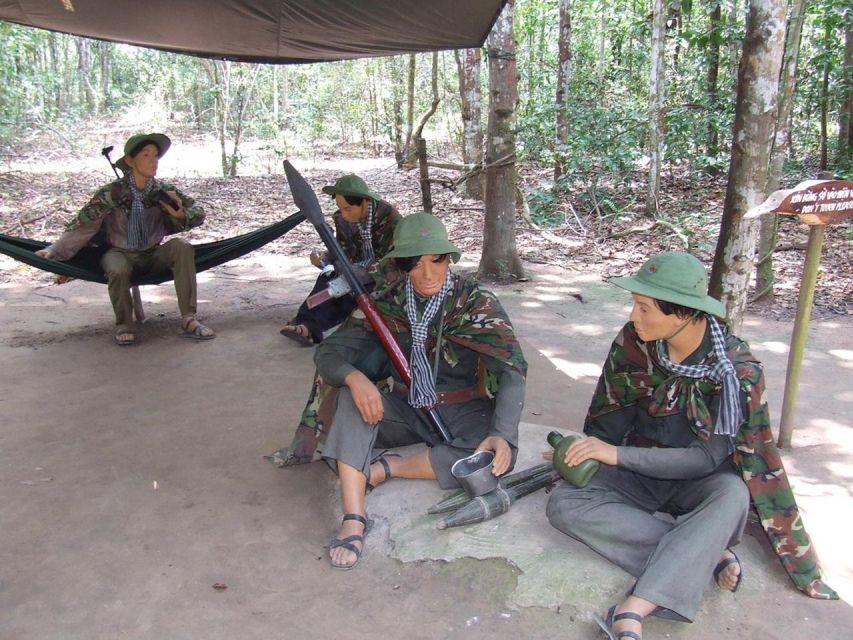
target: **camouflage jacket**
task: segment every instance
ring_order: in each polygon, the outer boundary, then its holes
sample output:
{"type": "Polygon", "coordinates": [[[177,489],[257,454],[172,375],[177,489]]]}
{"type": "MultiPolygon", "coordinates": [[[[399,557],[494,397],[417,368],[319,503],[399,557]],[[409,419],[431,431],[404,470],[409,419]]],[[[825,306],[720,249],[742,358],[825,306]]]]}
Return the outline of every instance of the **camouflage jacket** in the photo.
{"type": "MultiPolygon", "coordinates": [[[[473,380],[480,396],[494,398],[498,390],[498,377],[486,363],[490,358],[517,371],[523,379],[526,375],[527,364],[511,323],[497,298],[490,291],[480,288],[476,280],[455,275],[454,288],[445,300],[441,330],[441,355],[443,360],[451,365],[459,361],[457,347],[469,348],[481,355],[473,380]]],[[[274,464],[285,466],[318,460],[332,420],[337,388],[316,375],[307,403],[290,445],[272,454],[269,458],[274,464]]],[[[375,294],[377,307],[386,323],[401,344],[408,343],[409,327],[405,311],[405,279],[400,279],[375,294]]],[[[375,380],[391,375],[387,356],[382,352],[368,357],[371,362],[360,362],[358,368],[375,380]]],[[[339,331],[373,332],[372,328],[358,309],[339,331]]],[[[438,330],[437,322],[430,329],[427,345],[428,354],[434,353],[438,330]]]]}
{"type": "MultiPolygon", "coordinates": [[[[89,201],[78,213],[77,217],[67,225],[66,230],[60,238],[48,248],[59,260],[71,259],[82,247],[90,244],[106,247],[127,248],[128,217],[132,206],[132,195],[126,177],[101,186],[89,201]]],[[[145,219],[148,227],[149,247],[158,245],[165,236],[184,231],[202,224],[205,216],[204,211],[190,198],[170,184],[155,179],[155,185],[143,202],[145,219]],[[158,189],[164,191],[174,191],[181,201],[186,215],[186,219],[179,219],[165,213],[154,200],[153,195],[158,189]]]]}
{"type": "MultiPolygon", "coordinates": [[[[726,354],[735,365],[741,389],[748,399],[748,412],[736,436],[733,460],[747,485],[762,525],[775,551],[797,588],[813,598],[836,599],[838,595],[822,581],[816,553],[805,530],[776,445],[771,430],[762,365],[751,354],[747,343],[730,334],[726,336],[726,354]]],[[[632,404],[642,403],[645,410],[654,417],[682,413],[687,416],[697,437],[707,439],[714,430],[712,418],[703,397],[720,393],[720,385],[708,379],[697,380],[673,374],[662,367],[657,359],[656,351],[640,340],[630,322],[625,325],[612,344],[587,415],[586,424],[596,417],[632,404]]],[[[706,358],[705,364],[715,356],[710,353],[706,358]]]]}

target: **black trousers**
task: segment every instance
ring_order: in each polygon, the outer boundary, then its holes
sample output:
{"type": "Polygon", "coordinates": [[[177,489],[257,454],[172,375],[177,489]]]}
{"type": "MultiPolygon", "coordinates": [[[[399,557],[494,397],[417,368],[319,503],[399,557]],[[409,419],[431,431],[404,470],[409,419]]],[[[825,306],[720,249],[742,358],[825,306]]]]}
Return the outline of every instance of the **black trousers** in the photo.
{"type": "MultiPolygon", "coordinates": [[[[300,306],[294,320],[294,324],[303,324],[308,329],[315,344],[322,341],[324,332],[343,322],[357,306],[354,296],[348,294],[339,298],[332,298],[312,309],[308,308],[306,299],[300,306]]],[[[326,288],[330,280],[329,275],[321,273],[316,282],[309,296],[319,292],[326,288]]]]}

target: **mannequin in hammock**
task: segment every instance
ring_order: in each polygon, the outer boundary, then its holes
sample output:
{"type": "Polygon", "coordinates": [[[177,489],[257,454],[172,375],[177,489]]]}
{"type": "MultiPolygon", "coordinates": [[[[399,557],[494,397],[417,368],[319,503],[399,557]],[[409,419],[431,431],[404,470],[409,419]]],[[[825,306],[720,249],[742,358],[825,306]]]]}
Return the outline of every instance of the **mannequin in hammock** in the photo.
{"type": "Polygon", "coordinates": [[[215,337],[215,333],[196,319],[196,275],[193,246],[185,240],[174,238],[162,243],[164,236],[187,230],[203,224],[204,212],[194,201],[170,185],[155,179],[159,159],[170,148],[171,140],[162,133],[133,135],[124,146],[124,156],[115,164],[126,173],[124,177],[101,187],[56,242],[37,253],[49,259],[68,260],[87,244],[97,244],[108,247],[100,262],[108,281],[108,290],[116,318],[115,343],[122,346],[136,343],[130,288],[133,277],[172,272],[181,316],[181,336],[198,340],[208,340],[215,337]]]}

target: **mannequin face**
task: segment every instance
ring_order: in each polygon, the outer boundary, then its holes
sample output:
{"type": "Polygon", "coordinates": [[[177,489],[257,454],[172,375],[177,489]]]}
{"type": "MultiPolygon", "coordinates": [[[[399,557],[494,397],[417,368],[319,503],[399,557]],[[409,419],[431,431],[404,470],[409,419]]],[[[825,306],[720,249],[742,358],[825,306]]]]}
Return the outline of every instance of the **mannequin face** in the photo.
{"type": "Polygon", "coordinates": [[[416,293],[420,296],[425,297],[429,297],[438,293],[445,282],[450,263],[449,256],[443,255],[423,255],[418,262],[408,273],[410,279],[416,293]]]}
{"type": "Polygon", "coordinates": [[[159,159],[159,150],[157,146],[153,144],[147,144],[134,156],[125,156],[125,161],[131,169],[136,180],[143,183],[156,175],[159,159]]]}
{"type": "Polygon", "coordinates": [[[652,298],[632,293],[633,306],[630,318],[639,337],[646,342],[663,339],[673,335],[687,318],[679,318],[676,314],[667,315],[663,313],[652,298]]]}
{"type": "Polygon", "coordinates": [[[335,201],[338,208],[341,212],[343,218],[350,223],[356,223],[367,214],[368,204],[368,199],[363,199],[360,205],[352,205],[348,203],[344,196],[339,194],[335,196],[335,201]]]}

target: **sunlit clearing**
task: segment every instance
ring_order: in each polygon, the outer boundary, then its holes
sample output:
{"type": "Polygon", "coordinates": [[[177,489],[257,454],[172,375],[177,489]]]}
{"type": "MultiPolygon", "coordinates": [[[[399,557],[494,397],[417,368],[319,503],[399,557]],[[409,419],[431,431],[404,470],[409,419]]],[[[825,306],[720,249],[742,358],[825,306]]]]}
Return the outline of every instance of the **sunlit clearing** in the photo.
{"type": "Polygon", "coordinates": [[[587,377],[597,378],[601,372],[601,366],[593,363],[572,362],[565,359],[553,356],[548,351],[539,351],[544,356],[560,371],[572,379],[577,380],[587,377]]]}
{"type": "Polygon", "coordinates": [[[521,306],[527,308],[540,308],[544,306],[541,302],[530,301],[526,301],[521,303],[521,306]]]}
{"type": "Polygon", "coordinates": [[[782,354],[788,353],[789,349],[789,345],[785,343],[776,341],[769,341],[765,342],[750,342],[750,345],[754,351],[767,351],[771,353],[782,354]]]}
{"type": "Polygon", "coordinates": [[[833,349],[828,351],[831,355],[841,360],[853,362],[853,350],[833,349]]]}

